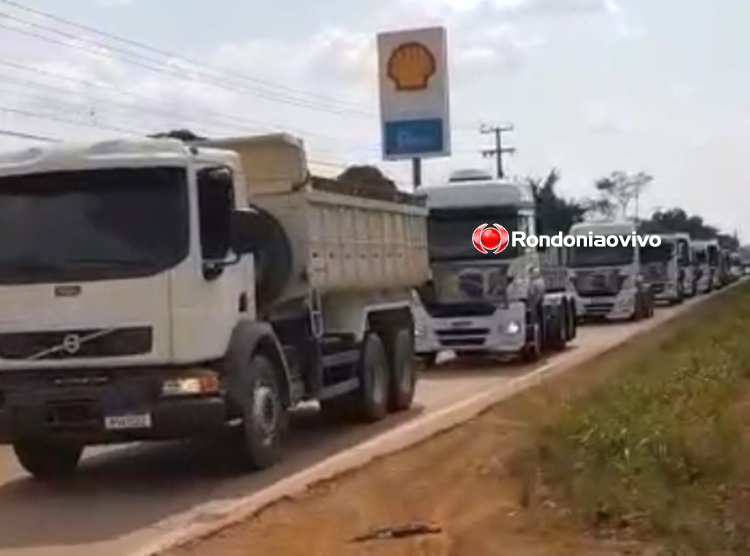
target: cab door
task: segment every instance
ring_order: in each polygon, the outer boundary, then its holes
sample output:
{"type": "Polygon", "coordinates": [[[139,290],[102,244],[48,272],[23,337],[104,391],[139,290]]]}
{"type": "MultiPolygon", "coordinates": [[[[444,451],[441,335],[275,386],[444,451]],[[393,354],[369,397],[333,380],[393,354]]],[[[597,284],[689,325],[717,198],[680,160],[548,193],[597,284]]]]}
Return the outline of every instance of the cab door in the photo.
{"type": "Polygon", "coordinates": [[[171,290],[172,296],[175,358],[189,363],[223,356],[233,329],[242,315],[248,311],[250,302],[245,288],[249,256],[241,260],[231,250],[230,229],[231,215],[236,206],[235,199],[235,173],[229,166],[218,164],[200,164],[194,173],[195,185],[193,191],[193,227],[191,264],[182,268],[180,273],[175,275],[171,290]]]}

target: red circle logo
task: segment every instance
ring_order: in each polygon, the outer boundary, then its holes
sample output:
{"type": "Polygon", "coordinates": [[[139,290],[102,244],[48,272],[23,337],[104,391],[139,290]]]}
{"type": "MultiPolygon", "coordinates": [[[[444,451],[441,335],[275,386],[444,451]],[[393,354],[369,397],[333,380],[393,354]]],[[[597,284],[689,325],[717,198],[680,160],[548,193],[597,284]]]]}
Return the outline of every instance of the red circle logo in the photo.
{"type": "Polygon", "coordinates": [[[497,254],[505,250],[509,244],[510,238],[509,234],[506,229],[498,224],[494,224],[490,228],[488,224],[483,224],[476,228],[472,236],[472,243],[477,250],[484,254],[490,252],[497,254]]]}

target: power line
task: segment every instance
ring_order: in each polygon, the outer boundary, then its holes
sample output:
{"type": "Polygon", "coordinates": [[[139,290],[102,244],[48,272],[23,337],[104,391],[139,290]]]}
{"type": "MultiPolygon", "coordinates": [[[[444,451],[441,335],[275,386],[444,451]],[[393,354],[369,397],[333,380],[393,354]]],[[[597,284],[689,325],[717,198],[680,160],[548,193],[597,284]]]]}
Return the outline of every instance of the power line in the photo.
{"type": "MultiPolygon", "coordinates": [[[[204,67],[218,72],[203,61],[180,55],[180,54],[119,35],[98,29],[91,26],[76,22],[54,14],[26,6],[11,0],[0,0],[4,4],[25,12],[39,16],[113,40],[164,56],[185,62],[198,67],[204,67]]],[[[237,73],[236,76],[246,81],[258,84],[267,87],[281,90],[334,104],[354,106],[339,99],[300,90],[257,78],[237,73]]]]}
{"type": "MultiPolygon", "coordinates": [[[[125,98],[145,102],[153,103],[157,106],[165,104],[150,97],[139,95],[107,85],[63,75],[56,74],[39,68],[28,66],[0,58],[0,66],[5,66],[14,70],[34,74],[39,76],[103,91],[125,98]]],[[[212,119],[216,118],[231,123],[222,125],[244,130],[273,131],[274,129],[266,127],[262,128],[255,126],[270,126],[267,122],[251,119],[236,115],[232,115],[204,108],[191,108],[190,111],[202,114],[212,119]],[[241,127],[237,124],[245,124],[249,127],[241,127]]],[[[46,89],[65,94],[71,94],[75,92],[48,84],[14,78],[6,74],[2,78],[24,85],[46,89]]],[[[319,138],[326,141],[353,143],[345,138],[329,136],[301,129],[285,127],[285,130],[301,135],[319,138]]],[[[167,110],[162,110],[148,106],[134,106],[133,109],[156,114],[171,115],[167,110]]],[[[377,145],[361,143],[356,145],[375,150],[377,145]]],[[[99,101],[117,103],[112,99],[98,98],[99,101]]],[[[126,107],[126,103],[118,103],[126,107]]]]}
{"type": "Polygon", "coordinates": [[[503,147],[502,138],[502,134],[515,130],[512,125],[504,126],[488,126],[483,124],[480,128],[480,134],[494,134],[495,138],[495,148],[482,150],[482,155],[486,157],[495,157],[496,162],[497,178],[504,178],[503,159],[504,154],[514,154],[517,149],[510,147],[503,147]]]}
{"type": "Polygon", "coordinates": [[[361,111],[294,97],[253,87],[244,86],[217,76],[208,74],[204,71],[190,71],[195,75],[186,75],[178,69],[153,58],[129,51],[125,49],[106,44],[52,27],[18,17],[1,11],[0,16],[10,21],[62,37],[66,40],[34,32],[1,22],[0,27],[12,32],[73,49],[80,50],[99,57],[110,59],[117,58],[111,53],[118,53],[121,61],[150,71],[190,82],[208,85],[234,93],[244,94],[274,102],[341,116],[374,118],[376,116],[361,111]],[[72,43],[67,41],[77,41],[72,43]]]}
{"type": "MultiPolygon", "coordinates": [[[[149,57],[121,48],[99,42],[5,13],[1,15],[18,23],[60,35],[66,38],[95,46],[94,50],[85,48],[80,44],[73,44],[21,30],[14,26],[2,26],[9,30],[68,47],[85,50],[96,55],[112,58],[99,50],[105,48],[135,59],[123,61],[151,70],[190,81],[207,83],[237,93],[237,84],[222,78],[216,80],[216,75],[222,75],[253,84],[252,94],[274,102],[278,102],[341,116],[354,116],[377,119],[378,114],[338,99],[286,86],[235,72],[216,69],[201,61],[161,48],[82,24],[54,14],[26,6],[12,0],[0,0],[1,3],[21,11],[31,14],[112,40],[179,61],[185,62],[197,68],[204,68],[203,79],[192,78],[175,73],[175,68],[149,57]],[[285,91],[295,95],[299,98],[282,95],[279,91],[285,91]],[[276,92],[258,88],[258,85],[277,90],[276,92]],[[215,75],[206,75],[206,70],[215,75]]],[[[469,130],[470,125],[455,125],[454,129],[469,130]]]]}
{"type": "MultiPolygon", "coordinates": [[[[146,133],[126,128],[104,124],[97,122],[88,122],[70,119],[56,115],[40,113],[34,111],[4,106],[0,106],[0,112],[18,116],[49,121],[55,121],[61,123],[105,130],[114,131],[128,135],[142,137],[146,135],[146,133]]],[[[330,161],[312,158],[307,161],[316,165],[340,168],[345,168],[347,165],[330,161]]],[[[59,142],[63,142],[62,139],[49,137],[37,136],[40,140],[59,142]]],[[[26,134],[32,138],[30,134],[26,134]]]]}
{"type": "Polygon", "coordinates": [[[12,137],[17,138],[36,140],[47,142],[61,142],[61,140],[51,137],[33,134],[11,130],[4,129],[0,129],[0,135],[12,137]]]}

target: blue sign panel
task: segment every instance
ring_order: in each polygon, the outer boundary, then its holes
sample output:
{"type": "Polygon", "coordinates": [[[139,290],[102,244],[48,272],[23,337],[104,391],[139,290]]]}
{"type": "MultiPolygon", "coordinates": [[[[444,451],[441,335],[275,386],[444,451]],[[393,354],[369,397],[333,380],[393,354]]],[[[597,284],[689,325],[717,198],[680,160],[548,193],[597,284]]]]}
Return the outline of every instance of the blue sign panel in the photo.
{"type": "Polygon", "coordinates": [[[415,157],[444,154],[444,121],[439,118],[428,119],[384,122],[384,134],[385,142],[384,149],[386,157],[415,157]]]}

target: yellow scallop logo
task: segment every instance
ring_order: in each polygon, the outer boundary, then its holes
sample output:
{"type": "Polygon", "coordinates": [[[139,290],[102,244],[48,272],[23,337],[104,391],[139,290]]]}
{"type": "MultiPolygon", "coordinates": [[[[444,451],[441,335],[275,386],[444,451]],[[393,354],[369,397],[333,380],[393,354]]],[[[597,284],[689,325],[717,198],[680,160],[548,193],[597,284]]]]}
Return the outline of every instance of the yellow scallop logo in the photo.
{"type": "Polygon", "coordinates": [[[416,42],[411,42],[400,45],[393,50],[387,64],[387,75],[394,83],[398,91],[420,91],[426,89],[430,79],[436,72],[437,66],[435,58],[431,51],[423,44],[416,42]]]}

